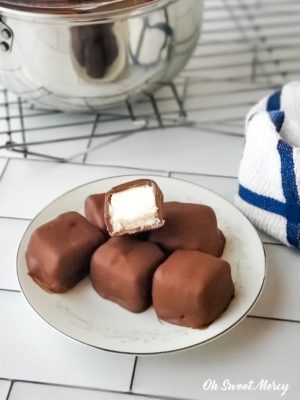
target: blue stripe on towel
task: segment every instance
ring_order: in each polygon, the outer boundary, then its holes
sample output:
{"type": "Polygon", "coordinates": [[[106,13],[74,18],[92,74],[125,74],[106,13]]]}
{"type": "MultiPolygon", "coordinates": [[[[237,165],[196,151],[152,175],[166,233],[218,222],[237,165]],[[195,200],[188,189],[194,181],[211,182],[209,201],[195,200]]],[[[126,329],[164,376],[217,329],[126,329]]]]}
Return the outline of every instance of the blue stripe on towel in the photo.
{"type": "Polygon", "coordinates": [[[276,92],[271,96],[269,98],[267,104],[267,110],[268,112],[273,111],[277,111],[281,109],[281,96],[282,92],[281,90],[276,92]]]}
{"type": "Polygon", "coordinates": [[[286,218],[286,204],[284,203],[269,197],[255,193],[241,185],[239,187],[239,195],[242,199],[248,203],[261,209],[281,216],[286,218]]]}
{"type": "Polygon", "coordinates": [[[280,140],[277,147],[281,160],[281,166],[282,186],[285,198],[287,202],[286,205],[287,231],[287,238],[290,244],[299,248],[300,244],[300,202],[296,179],[294,162],[293,155],[293,148],[281,140],[280,140]]]}
{"type": "Polygon", "coordinates": [[[286,200],[291,203],[295,203],[299,202],[299,197],[296,180],[294,160],[293,159],[293,150],[291,146],[281,140],[280,139],[277,146],[280,156],[281,160],[281,164],[282,186],[283,190],[286,200]]]}
{"type": "Polygon", "coordinates": [[[285,113],[281,111],[270,111],[269,114],[270,118],[274,125],[279,134],[283,126],[285,119],[285,113]]]}
{"type": "Polygon", "coordinates": [[[290,244],[296,247],[300,248],[300,202],[292,204],[288,202],[284,203],[269,197],[255,193],[241,185],[239,187],[239,195],[241,199],[250,204],[261,209],[281,216],[287,218],[287,239],[290,244]]]}

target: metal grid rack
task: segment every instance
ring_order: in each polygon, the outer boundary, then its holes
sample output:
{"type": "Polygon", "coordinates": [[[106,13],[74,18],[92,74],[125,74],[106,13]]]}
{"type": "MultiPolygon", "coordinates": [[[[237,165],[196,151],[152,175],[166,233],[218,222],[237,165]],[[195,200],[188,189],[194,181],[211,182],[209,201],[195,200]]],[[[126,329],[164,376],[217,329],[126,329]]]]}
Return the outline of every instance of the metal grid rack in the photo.
{"type": "Polygon", "coordinates": [[[166,84],[163,89],[154,95],[146,94],[140,103],[133,103],[128,99],[121,107],[108,109],[101,113],[76,115],[72,114],[41,110],[31,107],[24,101],[4,89],[0,90],[0,155],[9,153],[26,158],[44,158],[64,162],[71,160],[85,162],[88,154],[95,149],[133,134],[167,128],[186,127],[231,135],[242,135],[244,117],[247,111],[259,98],[287,81],[300,78],[300,0],[206,0],[202,35],[194,55],[186,68],[174,83],[166,84]],[[82,147],[77,146],[74,154],[54,154],[48,151],[49,145],[75,142],[82,143],[82,147]]]}

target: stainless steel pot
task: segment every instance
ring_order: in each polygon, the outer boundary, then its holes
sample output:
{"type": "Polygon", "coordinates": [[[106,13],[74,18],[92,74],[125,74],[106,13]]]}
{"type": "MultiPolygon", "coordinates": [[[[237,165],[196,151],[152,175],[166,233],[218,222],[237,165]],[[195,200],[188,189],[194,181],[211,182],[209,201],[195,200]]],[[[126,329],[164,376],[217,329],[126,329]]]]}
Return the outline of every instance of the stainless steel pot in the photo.
{"type": "Polygon", "coordinates": [[[189,59],[197,43],[199,35],[203,0],[113,0],[109,1],[91,0],[85,2],[72,0],[55,4],[55,0],[47,0],[42,7],[31,1],[0,0],[0,79],[3,85],[31,103],[43,108],[66,110],[96,110],[123,101],[144,91],[152,92],[162,84],[171,80],[180,72],[189,59]]]}

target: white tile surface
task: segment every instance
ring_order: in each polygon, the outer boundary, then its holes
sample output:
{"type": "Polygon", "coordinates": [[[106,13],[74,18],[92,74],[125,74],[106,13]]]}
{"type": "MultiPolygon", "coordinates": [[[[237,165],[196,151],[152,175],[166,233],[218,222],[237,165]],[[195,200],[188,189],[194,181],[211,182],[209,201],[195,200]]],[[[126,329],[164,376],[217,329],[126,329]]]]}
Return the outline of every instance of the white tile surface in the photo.
{"type": "Polygon", "coordinates": [[[11,216],[19,218],[33,218],[39,211],[56,197],[77,186],[94,180],[117,175],[143,173],[147,171],[137,171],[130,169],[122,168],[106,167],[86,166],[71,164],[61,164],[48,162],[12,159],[10,162],[0,183],[0,216],[7,217],[11,216]]]}
{"type": "Polygon", "coordinates": [[[70,388],[37,384],[25,383],[16,382],[13,386],[10,396],[10,400],[57,400],[129,400],[135,399],[136,400],[143,400],[146,398],[142,396],[134,396],[125,394],[117,393],[99,392],[99,391],[70,388]]]}
{"type": "Polygon", "coordinates": [[[50,327],[39,317],[33,311],[25,301],[22,295],[18,293],[0,291],[1,338],[0,343],[0,376],[5,378],[40,381],[60,384],[84,386],[88,387],[126,391],[129,390],[134,358],[103,352],[99,350],[73,341],[65,337],[50,327]]]}
{"type": "Polygon", "coordinates": [[[19,243],[24,232],[28,225],[29,221],[17,220],[14,219],[0,218],[0,289],[19,290],[19,286],[16,273],[16,257],[19,243]]]}
{"type": "Polygon", "coordinates": [[[299,374],[293,372],[298,370],[300,353],[299,341],[300,333],[300,324],[295,324],[248,318],[238,327],[224,337],[202,347],[186,352],[158,357],[139,358],[133,387],[134,391],[158,395],[172,396],[179,398],[214,400],[222,399],[245,399],[272,400],[282,398],[279,392],[255,391],[257,392],[221,391],[203,391],[203,385],[209,379],[215,379],[220,386],[226,378],[233,383],[248,383],[251,379],[258,383],[263,379],[291,385],[284,399],[293,400],[298,399],[300,389],[299,374]]]}
{"type": "Polygon", "coordinates": [[[300,251],[281,246],[271,245],[265,245],[268,269],[265,289],[260,300],[251,314],[254,315],[288,319],[300,321],[300,298],[299,294],[300,280],[300,267],[299,263],[300,257],[300,251]]]}
{"type": "Polygon", "coordinates": [[[0,379],[0,400],[6,400],[10,385],[10,383],[9,381],[0,379]]]}
{"type": "MultiPolygon", "coordinates": [[[[155,168],[159,170],[201,173],[207,173],[213,175],[237,176],[238,167],[240,161],[243,144],[243,139],[238,137],[219,135],[212,133],[206,133],[199,130],[186,128],[174,128],[149,132],[144,132],[132,135],[126,139],[119,143],[112,144],[103,149],[96,150],[88,156],[88,162],[96,162],[100,159],[103,164],[119,165],[149,169],[155,168]]],[[[96,139],[93,143],[97,143],[96,139]]]]}
{"type": "Polygon", "coordinates": [[[184,174],[176,173],[171,175],[172,177],[185,180],[196,184],[204,187],[220,195],[231,202],[234,202],[234,197],[237,192],[238,188],[238,181],[236,178],[220,177],[210,176],[204,175],[188,174],[184,174]]]}
{"type": "MultiPolygon", "coordinates": [[[[180,174],[172,174],[172,177],[186,180],[195,183],[215,192],[231,202],[234,203],[234,198],[237,192],[238,188],[238,180],[235,178],[220,177],[208,176],[192,174],[180,174]]],[[[260,236],[262,240],[266,243],[280,243],[276,239],[271,237],[263,232],[258,230],[260,236]]]]}

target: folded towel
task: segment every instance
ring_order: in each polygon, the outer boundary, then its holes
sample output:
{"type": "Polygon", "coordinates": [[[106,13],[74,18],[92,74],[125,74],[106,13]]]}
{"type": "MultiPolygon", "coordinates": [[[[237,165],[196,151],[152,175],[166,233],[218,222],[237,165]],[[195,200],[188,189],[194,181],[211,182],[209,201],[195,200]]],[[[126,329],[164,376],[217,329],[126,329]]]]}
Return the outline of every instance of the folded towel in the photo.
{"type": "Polygon", "coordinates": [[[278,239],[286,245],[293,246],[300,248],[300,122],[300,82],[294,82],[287,85],[272,95],[261,100],[249,113],[246,119],[246,142],[239,172],[239,192],[236,198],[236,204],[255,225],[270,235],[278,239]]]}

